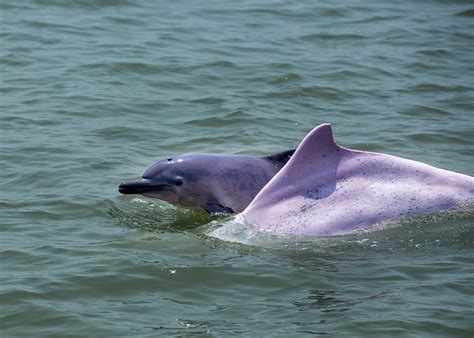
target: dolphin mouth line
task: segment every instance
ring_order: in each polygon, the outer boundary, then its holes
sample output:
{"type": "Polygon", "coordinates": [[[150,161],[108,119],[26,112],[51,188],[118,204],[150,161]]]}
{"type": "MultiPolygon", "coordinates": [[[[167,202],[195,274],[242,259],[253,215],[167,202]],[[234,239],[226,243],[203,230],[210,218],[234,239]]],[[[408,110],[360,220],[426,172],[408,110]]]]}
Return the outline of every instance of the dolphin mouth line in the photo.
{"type": "Polygon", "coordinates": [[[118,191],[123,194],[140,194],[148,192],[157,191],[161,190],[166,187],[170,186],[166,184],[151,184],[148,182],[143,182],[137,181],[139,182],[124,182],[119,185],[118,191]]]}

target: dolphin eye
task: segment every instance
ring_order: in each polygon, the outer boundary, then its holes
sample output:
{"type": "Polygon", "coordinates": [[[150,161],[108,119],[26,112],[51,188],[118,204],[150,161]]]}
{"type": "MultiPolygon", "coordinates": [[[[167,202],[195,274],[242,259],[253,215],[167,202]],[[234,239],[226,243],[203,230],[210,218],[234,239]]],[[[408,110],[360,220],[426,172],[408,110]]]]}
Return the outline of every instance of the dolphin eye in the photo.
{"type": "Polygon", "coordinates": [[[167,161],[170,162],[172,161],[172,158],[168,158],[167,161]]]}
{"type": "Polygon", "coordinates": [[[175,184],[176,186],[180,186],[184,184],[182,183],[184,183],[182,178],[178,177],[175,179],[175,184]]]}

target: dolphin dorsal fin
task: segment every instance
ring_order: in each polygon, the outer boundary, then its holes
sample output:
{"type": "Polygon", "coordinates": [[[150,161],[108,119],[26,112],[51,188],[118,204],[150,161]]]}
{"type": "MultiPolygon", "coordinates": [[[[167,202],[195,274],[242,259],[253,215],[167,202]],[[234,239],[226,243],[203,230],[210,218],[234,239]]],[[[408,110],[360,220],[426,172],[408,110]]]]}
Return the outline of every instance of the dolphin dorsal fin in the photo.
{"type": "Polygon", "coordinates": [[[327,124],[322,124],[315,128],[302,140],[297,149],[294,155],[296,157],[306,159],[310,158],[314,161],[323,160],[326,156],[335,151],[339,150],[340,148],[335,142],[333,137],[332,128],[330,124],[326,123],[327,124]]]}
{"type": "Polygon", "coordinates": [[[326,123],[318,126],[314,129],[303,139],[298,148],[285,151],[264,157],[264,158],[273,162],[276,162],[283,167],[292,157],[296,150],[298,157],[305,157],[324,156],[340,147],[334,142],[331,125],[326,123]]]}
{"type": "Polygon", "coordinates": [[[245,214],[259,208],[263,205],[268,205],[284,199],[284,196],[288,194],[288,190],[298,186],[301,181],[311,178],[311,184],[315,186],[326,183],[333,180],[336,173],[337,166],[342,154],[348,151],[340,147],[334,142],[331,125],[329,124],[322,124],[312,130],[301,142],[295,151],[293,155],[286,164],[262,189],[244,212],[245,214]]]}
{"type": "Polygon", "coordinates": [[[273,180],[282,179],[282,176],[288,178],[296,176],[304,175],[305,172],[311,173],[315,170],[322,173],[331,168],[334,164],[335,157],[338,158],[343,148],[339,147],[335,142],[333,136],[331,124],[322,124],[315,128],[301,141],[290,160],[288,162],[283,168],[267,185],[271,185],[273,180]]]}

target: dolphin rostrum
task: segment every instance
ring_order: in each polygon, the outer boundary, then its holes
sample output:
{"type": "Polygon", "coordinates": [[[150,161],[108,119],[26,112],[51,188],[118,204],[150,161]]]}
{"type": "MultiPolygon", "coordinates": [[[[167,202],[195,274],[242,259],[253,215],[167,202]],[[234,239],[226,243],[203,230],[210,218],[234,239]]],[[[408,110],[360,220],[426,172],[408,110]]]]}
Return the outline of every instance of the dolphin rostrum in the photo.
{"type": "Polygon", "coordinates": [[[242,212],[265,185],[286,163],[293,154],[294,149],[264,157],[260,157],[241,155],[222,155],[195,153],[181,155],[158,161],[145,171],[141,180],[122,183],[119,187],[119,192],[123,194],[139,194],[149,197],[160,199],[179,207],[193,208],[198,207],[204,208],[208,212],[225,212],[229,213],[242,212]]]}

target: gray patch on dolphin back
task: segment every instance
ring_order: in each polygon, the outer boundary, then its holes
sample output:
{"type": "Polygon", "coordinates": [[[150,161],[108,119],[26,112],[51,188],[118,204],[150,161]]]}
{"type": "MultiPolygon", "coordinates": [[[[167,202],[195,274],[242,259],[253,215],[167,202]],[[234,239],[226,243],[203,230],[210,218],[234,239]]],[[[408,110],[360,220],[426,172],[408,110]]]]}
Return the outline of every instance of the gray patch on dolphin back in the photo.
{"type": "Polygon", "coordinates": [[[311,199],[317,200],[321,198],[320,194],[321,194],[320,188],[319,187],[315,187],[317,188],[311,189],[305,192],[304,196],[311,199]]]}
{"type": "Polygon", "coordinates": [[[279,166],[281,168],[286,164],[294,153],[296,149],[291,149],[293,150],[289,150],[274,154],[273,155],[265,156],[264,159],[267,159],[273,162],[279,166]]]}

